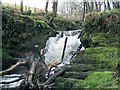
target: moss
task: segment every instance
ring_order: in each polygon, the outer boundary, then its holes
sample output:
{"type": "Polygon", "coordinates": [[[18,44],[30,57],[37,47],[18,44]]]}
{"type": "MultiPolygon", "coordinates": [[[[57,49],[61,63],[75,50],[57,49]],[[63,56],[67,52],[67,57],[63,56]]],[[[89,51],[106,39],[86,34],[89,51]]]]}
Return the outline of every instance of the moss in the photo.
{"type": "Polygon", "coordinates": [[[52,22],[53,27],[58,30],[62,31],[65,30],[63,31],[67,30],[65,31],[70,30],[75,30],[80,28],[82,23],[81,21],[69,20],[62,17],[55,17],[52,22]]]}
{"type": "Polygon", "coordinates": [[[76,81],[77,80],[72,79],[74,80],[61,77],[58,77],[55,81],[57,88],[67,88],[65,89],[69,88],[69,89],[73,87],[73,86],[76,81]]]}
{"type": "Polygon", "coordinates": [[[119,9],[116,9],[114,10],[102,12],[97,12],[91,13],[87,15],[86,16],[84,22],[84,28],[83,33],[81,37],[81,40],[84,46],[87,47],[91,47],[89,46],[96,47],[97,45],[102,46],[118,46],[118,35],[120,28],[120,16],[119,9]]]}
{"type": "Polygon", "coordinates": [[[95,70],[94,66],[93,68],[92,65],[84,65],[78,64],[74,64],[69,67],[66,67],[66,69],[68,72],[70,71],[77,72],[81,72],[79,71],[85,72],[95,70]]]}
{"type": "Polygon", "coordinates": [[[49,37],[57,35],[56,34],[56,32],[43,20],[37,20],[32,16],[25,15],[21,15],[14,10],[14,9],[7,7],[2,7],[2,24],[3,28],[2,26],[3,31],[2,38],[2,47],[7,50],[2,50],[4,51],[3,56],[3,61],[4,59],[3,63],[6,68],[7,64],[9,66],[12,64],[14,64],[10,62],[14,62],[13,58],[17,56],[15,55],[10,55],[9,56],[8,49],[9,49],[14,51],[14,53],[19,52],[19,56],[16,57],[24,57],[24,52],[31,51],[36,52],[36,50],[34,46],[37,44],[39,45],[39,49],[44,48],[47,40],[48,40],[49,37]],[[8,64],[9,62],[9,65],[8,64]]]}
{"type": "Polygon", "coordinates": [[[77,72],[73,71],[75,72],[65,72],[65,75],[64,73],[63,77],[68,78],[83,79],[85,79],[87,77],[88,73],[89,72],[79,72],[81,71],[77,72]]]}
{"type": "Polygon", "coordinates": [[[51,28],[45,21],[41,20],[37,20],[35,21],[38,28],[41,29],[46,29],[51,28]]]}
{"type": "Polygon", "coordinates": [[[3,70],[6,69],[12,65],[16,63],[16,61],[13,57],[16,55],[15,52],[15,51],[8,49],[4,49],[3,47],[2,52],[2,68],[3,70]]]}
{"type": "Polygon", "coordinates": [[[77,55],[75,59],[78,61],[87,61],[85,62],[89,61],[88,62],[94,61],[98,61],[98,65],[101,61],[101,63],[103,66],[101,67],[105,66],[103,67],[106,68],[111,69],[109,68],[115,69],[117,67],[118,63],[118,62],[120,59],[118,57],[118,48],[114,47],[97,47],[95,48],[88,48],[85,50],[81,52],[77,55]]]}
{"type": "Polygon", "coordinates": [[[75,84],[74,84],[72,88],[75,89],[73,88],[78,89],[79,87],[79,89],[84,87],[82,86],[83,80],[78,80],[78,82],[77,80],[75,84]]]}
{"type": "MultiPolygon", "coordinates": [[[[105,71],[103,72],[94,72],[89,75],[88,78],[87,78],[84,80],[83,81],[81,84],[82,84],[82,87],[87,88],[112,88],[110,87],[114,88],[118,88],[117,83],[117,77],[116,79],[114,78],[113,77],[113,73],[115,72],[105,71]]],[[[78,83],[79,85],[79,82],[78,83]]]]}

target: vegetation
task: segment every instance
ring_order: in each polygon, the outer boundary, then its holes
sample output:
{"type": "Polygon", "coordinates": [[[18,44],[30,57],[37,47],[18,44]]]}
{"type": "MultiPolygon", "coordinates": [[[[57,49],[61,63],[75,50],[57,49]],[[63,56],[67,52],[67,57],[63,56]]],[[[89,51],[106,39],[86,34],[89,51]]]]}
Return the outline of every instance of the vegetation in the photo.
{"type": "Polygon", "coordinates": [[[18,58],[18,54],[17,54],[18,52],[20,56],[23,52],[24,49],[24,52],[31,51],[29,50],[34,50],[35,47],[33,47],[37,44],[39,45],[39,49],[45,47],[46,41],[50,36],[52,36],[56,35],[56,32],[53,30],[52,29],[45,21],[41,20],[37,20],[30,16],[22,15],[20,15],[20,14],[15,11],[17,10],[15,10],[10,7],[4,7],[3,5],[2,10],[3,15],[2,19],[2,23],[3,27],[2,26],[3,32],[3,36],[2,34],[3,41],[2,39],[3,46],[2,44],[3,50],[3,58],[2,56],[3,60],[3,69],[4,69],[10,66],[11,64],[12,63],[7,63],[10,65],[4,65],[4,63],[7,61],[11,62],[13,58],[8,58],[10,57],[15,57],[17,56],[18,58]],[[10,50],[10,52],[6,52],[6,51],[10,50]],[[15,50],[13,51],[15,52],[11,52],[11,49],[12,51],[15,50]],[[12,53],[12,56],[10,54],[12,53]],[[21,51],[22,49],[22,53],[21,51]],[[5,55],[4,53],[5,52],[5,55]]]}
{"type": "MultiPolygon", "coordinates": [[[[118,41],[119,37],[118,38],[118,33],[120,29],[120,23],[119,25],[120,19],[118,19],[120,16],[119,8],[114,10],[108,11],[96,13],[91,13],[87,15],[86,15],[84,23],[84,29],[86,29],[82,32],[82,36],[81,39],[83,44],[86,48],[86,50],[81,51],[76,57],[74,63],[82,63],[86,64],[91,65],[95,68],[97,68],[92,72],[91,72],[85,80],[79,81],[75,84],[74,83],[74,87],[82,88],[80,87],[87,88],[118,88],[118,80],[117,73],[119,62],[120,60],[118,56],[119,52],[118,52],[119,50],[118,45],[119,45],[118,41]]],[[[92,71],[91,69],[90,71],[92,71]]]]}
{"type": "Polygon", "coordinates": [[[109,46],[116,46],[117,48],[118,44],[118,39],[119,39],[118,35],[120,28],[120,23],[119,25],[120,20],[119,17],[120,19],[120,14],[119,9],[117,9],[113,10],[104,12],[95,13],[91,13],[87,15],[86,15],[84,23],[85,31],[82,33],[84,33],[81,38],[82,41],[85,47],[93,46],[94,47],[99,45],[100,43],[100,46],[108,46],[108,42],[109,44],[109,46]]]}
{"type": "Polygon", "coordinates": [[[81,81],[78,80],[74,85],[73,88],[82,88],[80,87],[85,88],[118,88],[117,84],[117,82],[118,84],[117,79],[113,79],[113,72],[107,71],[103,71],[105,72],[94,72],[89,75],[85,80],[81,81]]]}
{"type": "MultiPolygon", "coordinates": [[[[35,54],[38,53],[38,49],[41,49],[45,47],[46,41],[47,41],[49,37],[57,35],[56,34],[55,29],[63,31],[64,30],[72,30],[80,28],[81,28],[82,25],[84,29],[81,34],[81,41],[83,45],[86,49],[82,51],[78,52],[76,56],[69,66],[67,64],[65,68],[66,72],[62,71],[59,73],[64,72],[61,76],[56,78],[54,81],[52,78],[52,82],[55,83],[54,87],[61,88],[70,88],[74,89],[75,88],[79,89],[86,88],[118,88],[118,86],[120,78],[120,71],[119,73],[120,66],[119,49],[120,51],[119,44],[119,40],[120,38],[118,34],[119,34],[120,30],[120,2],[114,2],[114,0],[110,6],[110,2],[97,2],[90,2],[86,0],[86,1],[81,3],[79,2],[78,4],[74,2],[74,3],[69,2],[63,4],[68,9],[61,8],[60,12],[64,15],[65,14],[77,17],[76,19],[75,20],[65,19],[62,17],[57,17],[57,16],[58,0],[57,1],[52,3],[53,7],[53,9],[52,13],[48,12],[48,5],[49,0],[47,0],[46,5],[45,12],[47,13],[41,12],[43,13],[31,13],[31,11],[29,8],[28,12],[24,12],[23,5],[23,0],[21,0],[20,10],[9,7],[2,6],[2,30],[3,28],[2,37],[2,69],[5,69],[16,63],[16,58],[21,57],[26,57],[25,55],[26,53],[31,51],[35,54]],[[104,8],[104,12],[100,12],[102,11],[102,4],[104,8]],[[37,49],[36,50],[35,45],[39,45],[37,49]],[[111,6],[113,6],[114,10],[111,10],[111,6]],[[77,18],[80,18],[79,21],[77,18]],[[80,20],[83,20],[83,22],[81,21],[80,20]]],[[[30,73],[31,83],[32,81],[32,75],[35,73],[34,82],[36,84],[40,83],[36,80],[38,78],[35,78],[40,76],[39,81],[44,78],[45,71],[41,74],[40,74],[43,68],[41,69],[43,65],[34,61],[33,61],[31,65],[32,68],[31,69],[32,74],[30,73]],[[34,71],[35,71],[34,64],[38,65],[37,66],[36,73],[34,71]]],[[[45,83],[51,84],[48,79],[48,83],[47,80],[45,83]]],[[[44,84],[40,84],[42,88],[44,84]]]]}
{"type": "MultiPolygon", "coordinates": [[[[69,68],[67,66],[65,74],[62,76],[65,78],[69,78],[69,79],[72,84],[71,86],[73,89],[76,88],[80,89],[81,88],[118,88],[118,74],[119,72],[117,68],[119,68],[120,60],[118,54],[119,56],[119,40],[118,42],[119,37],[118,34],[120,30],[120,23],[119,25],[120,20],[119,18],[120,16],[119,8],[114,10],[102,12],[96,12],[88,14],[86,16],[83,23],[84,29],[82,32],[81,36],[81,40],[84,47],[86,47],[86,49],[78,53],[69,68]],[[75,80],[74,84],[72,83],[73,81],[74,78],[75,80]],[[84,75],[85,77],[81,76],[84,75]],[[78,77],[80,76],[81,78],[78,77]]],[[[66,79],[65,79],[61,82],[60,80],[60,85],[65,87],[65,83],[66,79]]],[[[57,82],[59,83],[59,81],[57,82]]],[[[59,84],[57,85],[59,86],[59,84]]]]}

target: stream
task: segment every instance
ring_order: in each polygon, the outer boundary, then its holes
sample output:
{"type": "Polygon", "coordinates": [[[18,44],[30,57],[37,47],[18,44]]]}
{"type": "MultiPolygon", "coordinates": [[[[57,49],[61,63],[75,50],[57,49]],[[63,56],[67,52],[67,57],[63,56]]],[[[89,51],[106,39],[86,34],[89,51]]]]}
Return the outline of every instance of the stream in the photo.
{"type": "MultiPolygon", "coordinates": [[[[60,62],[61,62],[58,67],[61,67],[65,65],[66,64],[70,64],[71,57],[73,56],[78,49],[78,48],[81,44],[79,36],[81,32],[81,31],[79,28],[78,30],[68,31],[56,31],[59,33],[55,36],[57,37],[51,37],[47,40],[46,45],[45,49],[44,47],[45,53],[44,55],[45,59],[45,63],[48,65],[51,61],[56,60],[60,62]],[[66,37],[68,38],[67,41],[66,47],[63,60],[62,63],[61,61],[62,54],[64,46],[65,39],[66,37]]],[[[20,74],[10,74],[12,75],[8,75],[0,76],[0,87],[5,88],[14,88],[19,86],[22,81],[22,80],[12,83],[8,84],[4,84],[1,82],[7,82],[11,81],[16,80],[22,75],[20,74]]],[[[82,47],[81,50],[83,50],[86,48],[82,47]]],[[[50,73],[54,74],[54,69],[53,72],[50,73]]]]}

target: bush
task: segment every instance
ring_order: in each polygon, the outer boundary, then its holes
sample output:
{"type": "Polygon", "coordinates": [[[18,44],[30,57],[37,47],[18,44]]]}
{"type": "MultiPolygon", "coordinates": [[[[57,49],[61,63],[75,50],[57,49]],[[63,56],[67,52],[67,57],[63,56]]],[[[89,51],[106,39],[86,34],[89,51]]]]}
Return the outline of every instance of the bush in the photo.
{"type": "Polygon", "coordinates": [[[83,33],[81,37],[81,40],[84,46],[87,47],[95,47],[99,45],[103,46],[107,46],[111,44],[111,46],[118,46],[118,43],[115,42],[118,42],[118,35],[120,28],[120,14],[119,9],[116,9],[114,10],[102,12],[97,12],[91,13],[87,15],[86,16],[84,22],[84,30],[81,32],[83,33]],[[114,36],[112,37],[112,39],[110,35],[114,36]],[[96,34],[97,32],[97,36],[96,34]]]}

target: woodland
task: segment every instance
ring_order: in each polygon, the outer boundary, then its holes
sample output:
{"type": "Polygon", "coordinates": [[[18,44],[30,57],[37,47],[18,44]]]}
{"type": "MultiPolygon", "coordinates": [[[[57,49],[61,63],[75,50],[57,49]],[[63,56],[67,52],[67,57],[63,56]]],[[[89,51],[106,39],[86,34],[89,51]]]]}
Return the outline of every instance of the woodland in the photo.
{"type": "MultiPolygon", "coordinates": [[[[4,4],[6,3],[1,4],[2,14],[2,27],[1,25],[2,30],[0,33],[2,34],[1,39],[0,58],[1,56],[0,63],[1,68],[0,73],[0,79],[6,75],[11,78],[9,75],[14,74],[20,74],[20,76],[12,76],[12,78],[17,77],[17,79],[10,81],[4,81],[0,80],[0,86],[2,90],[9,90],[13,89],[20,90],[55,90],[59,90],[58,89],[62,90],[67,89],[72,90],[76,89],[80,90],[80,89],[84,90],[89,89],[94,90],[111,90],[113,89],[118,90],[120,83],[120,60],[119,56],[120,44],[119,40],[120,40],[119,34],[120,32],[120,0],[115,1],[113,0],[105,0],[101,1],[97,0],[81,0],[60,2],[59,0],[52,0],[52,11],[49,11],[48,7],[51,2],[50,0],[46,0],[45,8],[44,10],[34,7],[24,5],[24,0],[20,0],[20,5],[16,4],[4,4]],[[70,61],[70,64],[66,64],[60,68],[59,67],[60,64],[63,63],[66,51],[67,43],[67,36],[63,42],[64,48],[61,47],[62,53],[60,61],[51,60],[48,65],[45,62],[44,49],[46,45],[47,40],[51,37],[56,37],[58,32],[65,32],[74,31],[78,29],[83,30],[79,34],[79,39],[81,43],[77,50],[73,54],[70,61]],[[1,84],[8,84],[21,81],[22,80],[18,87],[10,88],[6,88],[1,84]],[[51,74],[53,68],[57,68],[55,72],[54,70],[54,74],[51,74]],[[83,50],[79,50],[83,47],[82,46],[86,49],[83,50]]],[[[52,52],[57,53],[57,50],[52,52]]]]}

